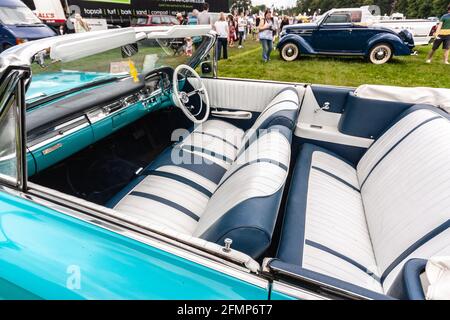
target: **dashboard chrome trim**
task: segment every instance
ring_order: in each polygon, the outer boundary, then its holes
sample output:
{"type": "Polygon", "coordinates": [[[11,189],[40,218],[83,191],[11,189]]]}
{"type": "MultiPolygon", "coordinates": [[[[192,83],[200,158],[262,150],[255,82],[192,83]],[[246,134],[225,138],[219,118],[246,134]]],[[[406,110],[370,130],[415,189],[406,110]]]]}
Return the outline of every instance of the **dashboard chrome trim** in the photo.
{"type": "Polygon", "coordinates": [[[90,126],[89,121],[84,116],[68,122],[53,128],[50,132],[46,134],[51,136],[50,138],[40,141],[36,139],[29,141],[27,145],[29,152],[33,152],[39,149],[49,145],[80,130],[84,129],[90,126]],[[71,126],[78,123],[81,125],[71,126]],[[35,144],[34,141],[39,141],[35,144]]]}

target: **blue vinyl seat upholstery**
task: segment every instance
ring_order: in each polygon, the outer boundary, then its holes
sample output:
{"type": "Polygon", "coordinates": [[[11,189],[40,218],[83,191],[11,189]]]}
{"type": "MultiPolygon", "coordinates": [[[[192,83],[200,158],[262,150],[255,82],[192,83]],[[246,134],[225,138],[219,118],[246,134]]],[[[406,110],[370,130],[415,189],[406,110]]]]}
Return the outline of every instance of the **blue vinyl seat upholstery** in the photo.
{"type": "Polygon", "coordinates": [[[405,263],[413,259],[427,259],[433,256],[450,255],[450,121],[448,115],[430,107],[414,106],[402,115],[369,149],[356,167],[329,151],[311,144],[305,144],[301,149],[293,174],[277,257],[269,264],[275,269],[285,270],[355,293],[374,298],[399,297],[395,286],[405,263]]]}
{"type": "Polygon", "coordinates": [[[287,89],[279,93],[256,121],[254,126],[247,133],[226,122],[214,120],[209,121],[193,130],[182,142],[168,149],[161,155],[134,181],[110,202],[109,207],[126,214],[141,225],[153,225],[167,227],[177,232],[220,244],[227,238],[233,239],[233,249],[243,252],[255,258],[259,257],[270,245],[276,222],[283,192],[289,170],[292,136],[299,110],[299,98],[295,89],[287,89]]]}

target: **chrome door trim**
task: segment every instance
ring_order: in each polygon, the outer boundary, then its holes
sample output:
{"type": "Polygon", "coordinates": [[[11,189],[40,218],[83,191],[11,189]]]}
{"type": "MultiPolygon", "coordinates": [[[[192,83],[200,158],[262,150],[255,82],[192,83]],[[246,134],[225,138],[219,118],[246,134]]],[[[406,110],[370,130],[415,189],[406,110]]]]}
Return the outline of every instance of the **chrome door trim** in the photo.
{"type": "Polygon", "coordinates": [[[279,281],[275,281],[272,283],[271,290],[271,294],[275,291],[278,293],[284,294],[297,299],[302,300],[330,300],[330,298],[324,296],[319,294],[296,287],[293,286],[284,282],[279,281]]]}
{"type": "MultiPolygon", "coordinates": [[[[372,300],[371,298],[340,288],[331,285],[314,279],[299,275],[298,274],[271,266],[270,265],[270,261],[273,259],[265,259],[263,266],[264,271],[268,272],[278,280],[281,281],[285,281],[290,280],[305,283],[305,288],[307,285],[313,288],[317,289],[319,295],[325,298],[330,299],[340,299],[363,300],[372,300]]],[[[292,283],[291,287],[297,289],[301,292],[305,290],[305,289],[296,286],[292,283]]]]}

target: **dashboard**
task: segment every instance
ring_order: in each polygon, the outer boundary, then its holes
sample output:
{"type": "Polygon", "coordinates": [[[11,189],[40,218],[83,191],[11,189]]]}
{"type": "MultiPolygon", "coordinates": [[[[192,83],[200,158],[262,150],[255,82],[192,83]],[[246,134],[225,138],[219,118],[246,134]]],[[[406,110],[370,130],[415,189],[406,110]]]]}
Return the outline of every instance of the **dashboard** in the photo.
{"type": "Polygon", "coordinates": [[[28,111],[26,117],[29,177],[57,163],[143,117],[151,112],[172,106],[171,92],[172,88],[173,69],[169,67],[163,67],[152,71],[140,77],[137,83],[131,78],[123,79],[71,95],[43,105],[28,111]]]}

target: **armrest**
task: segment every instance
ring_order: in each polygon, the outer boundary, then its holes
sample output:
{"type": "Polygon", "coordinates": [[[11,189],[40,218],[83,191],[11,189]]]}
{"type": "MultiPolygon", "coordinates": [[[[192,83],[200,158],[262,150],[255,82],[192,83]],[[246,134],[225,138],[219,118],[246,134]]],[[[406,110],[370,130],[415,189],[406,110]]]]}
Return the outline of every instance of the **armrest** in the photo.
{"type": "Polygon", "coordinates": [[[251,112],[243,111],[225,111],[213,110],[212,112],[211,110],[211,115],[218,118],[225,118],[232,119],[247,120],[252,119],[252,114],[251,112]]]}
{"type": "Polygon", "coordinates": [[[405,263],[402,270],[399,274],[389,290],[388,294],[402,300],[425,300],[425,296],[421,280],[421,274],[425,272],[427,260],[421,259],[411,259],[405,263]]]}

